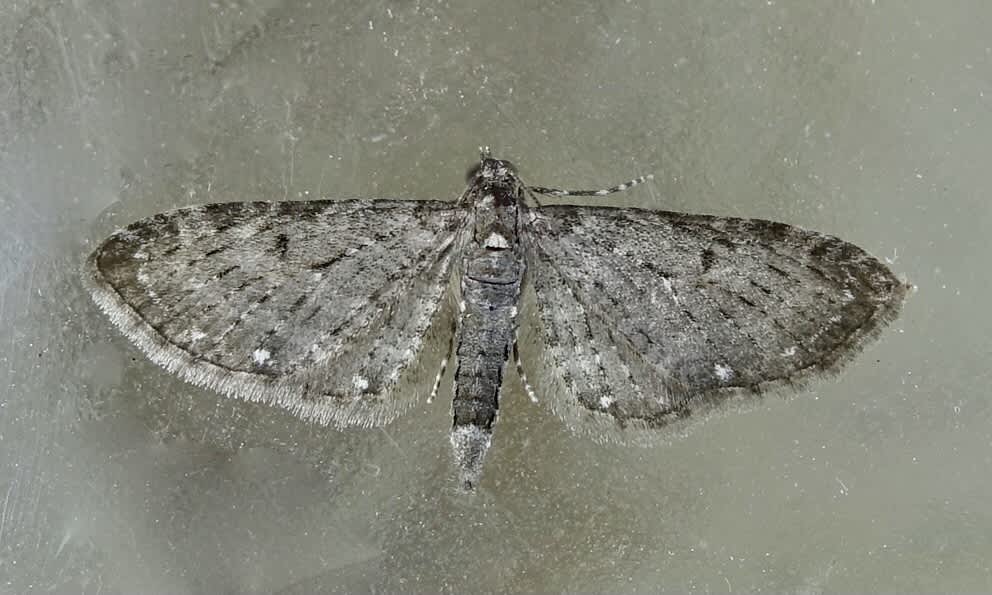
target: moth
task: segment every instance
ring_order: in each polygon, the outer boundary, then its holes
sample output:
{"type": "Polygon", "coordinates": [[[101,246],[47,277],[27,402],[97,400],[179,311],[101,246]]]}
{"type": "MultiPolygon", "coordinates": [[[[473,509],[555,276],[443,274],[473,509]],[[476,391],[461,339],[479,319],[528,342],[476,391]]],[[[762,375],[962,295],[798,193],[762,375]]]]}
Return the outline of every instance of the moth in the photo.
{"type": "Polygon", "coordinates": [[[834,237],[773,221],[604,206],[542,205],[535,195],[606,195],[643,182],[644,177],[606,190],[572,192],[525,185],[513,166],[483,150],[458,201],[326,200],[287,202],[232,202],[179,208],[137,221],[107,238],[86,260],[82,276],[97,305],[150,359],[189,382],[236,398],[282,406],[303,419],[322,424],[371,427],[386,424],[424,398],[435,396],[449,360],[454,364],[451,442],[460,483],[469,490],[477,485],[499,412],[505,370],[513,357],[528,394],[548,404],[570,429],[601,441],[641,442],[664,429],[770,387],[795,385],[819,373],[837,370],[897,315],[909,286],[861,248],[834,237]],[[517,339],[521,323],[532,338],[522,351],[517,339]]]}

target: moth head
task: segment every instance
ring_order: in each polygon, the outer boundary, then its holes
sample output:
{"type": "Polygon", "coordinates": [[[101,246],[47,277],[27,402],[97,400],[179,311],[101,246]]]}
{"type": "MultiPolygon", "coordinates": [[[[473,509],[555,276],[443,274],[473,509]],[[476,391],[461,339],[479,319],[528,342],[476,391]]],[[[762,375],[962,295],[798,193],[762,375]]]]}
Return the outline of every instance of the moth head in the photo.
{"type": "Polygon", "coordinates": [[[516,168],[511,162],[490,157],[488,152],[483,152],[480,161],[469,168],[466,174],[466,183],[471,184],[485,180],[497,180],[504,179],[508,177],[516,177],[516,168]]]}

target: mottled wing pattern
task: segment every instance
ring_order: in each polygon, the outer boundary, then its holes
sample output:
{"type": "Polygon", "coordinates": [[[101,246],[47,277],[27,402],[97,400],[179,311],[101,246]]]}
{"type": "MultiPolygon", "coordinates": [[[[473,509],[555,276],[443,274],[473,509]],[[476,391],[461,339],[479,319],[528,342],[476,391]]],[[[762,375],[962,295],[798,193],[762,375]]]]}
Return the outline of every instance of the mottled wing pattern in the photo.
{"type": "MultiPolygon", "coordinates": [[[[112,235],[88,259],[84,275],[99,306],[155,362],[193,382],[234,397],[282,405],[302,417],[324,423],[371,426],[386,423],[415,401],[423,381],[412,382],[410,391],[392,390],[411,372],[443,303],[451,272],[452,257],[458,250],[468,212],[452,203],[429,201],[352,200],[297,202],[237,202],[182,208],[143,219],[112,235]]],[[[432,332],[450,334],[450,324],[432,332]]]]}
{"type": "Polygon", "coordinates": [[[784,384],[794,384],[815,373],[836,369],[899,312],[907,287],[883,265],[856,246],[836,238],[776,222],[634,209],[549,206],[526,211],[523,235],[538,318],[537,354],[523,363],[539,395],[547,397],[556,413],[574,430],[601,440],[650,441],[653,429],[700,414],[737,396],[784,384]]]}

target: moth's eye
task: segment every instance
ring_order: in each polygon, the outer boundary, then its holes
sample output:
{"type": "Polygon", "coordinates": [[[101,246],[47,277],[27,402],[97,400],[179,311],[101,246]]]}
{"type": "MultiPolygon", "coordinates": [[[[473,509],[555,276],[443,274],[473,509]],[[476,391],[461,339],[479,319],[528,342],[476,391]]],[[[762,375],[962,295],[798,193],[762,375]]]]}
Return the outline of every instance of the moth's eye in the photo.
{"type": "Polygon", "coordinates": [[[471,183],[475,179],[479,172],[482,166],[481,163],[477,163],[468,169],[466,173],[466,183],[471,183]]]}

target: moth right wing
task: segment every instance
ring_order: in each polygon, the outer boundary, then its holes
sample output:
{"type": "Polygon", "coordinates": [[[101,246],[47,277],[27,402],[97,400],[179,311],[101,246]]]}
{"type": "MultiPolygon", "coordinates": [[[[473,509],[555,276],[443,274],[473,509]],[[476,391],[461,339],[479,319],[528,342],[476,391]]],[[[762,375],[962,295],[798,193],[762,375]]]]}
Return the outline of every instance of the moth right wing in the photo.
{"type": "Polygon", "coordinates": [[[836,238],[776,222],[636,209],[548,206],[526,211],[522,233],[536,312],[535,337],[521,339],[521,349],[536,352],[521,361],[540,399],[545,398],[572,430],[603,441],[653,442],[660,427],[679,428],[739,396],[777,386],[796,384],[817,373],[836,369],[897,315],[908,286],[862,249],[836,238]]]}
{"type": "Polygon", "coordinates": [[[236,202],[181,208],[140,220],[112,235],[89,256],[83,278],[98,304],[118,327],[154,361],[186,380],[233,397],[281,405],[302,418],[326,424],[374,426],[386,423],[412,404],[434,370],[422,370],[418,357],[432,338],[445,345],[454,325],[440,320],[453,262],[464,234],[467,211],[453,203],[429,201],[349,200],[292,202],[236,202]]]}

